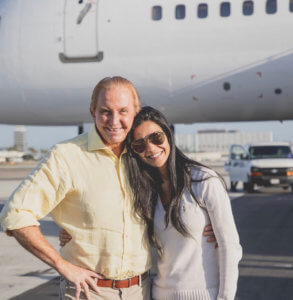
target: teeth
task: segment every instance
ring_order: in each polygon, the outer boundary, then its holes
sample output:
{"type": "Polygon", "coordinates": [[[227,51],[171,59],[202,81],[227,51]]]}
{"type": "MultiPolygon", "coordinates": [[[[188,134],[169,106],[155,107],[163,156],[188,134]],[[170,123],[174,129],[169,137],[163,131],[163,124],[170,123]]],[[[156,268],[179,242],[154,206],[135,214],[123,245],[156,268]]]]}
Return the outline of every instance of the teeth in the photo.
{"type": "Polygon", "coordinates": [[[160,152],[154,155],[149,156],[149,158],[151,158],[152,159],[157,157],[162,153],[160,152]]]}
{"type": "Polygon", "coordinates": [[[122,129],[123,128],[107,128],[108,131],[112,132],[116,132],[122,129]]]}

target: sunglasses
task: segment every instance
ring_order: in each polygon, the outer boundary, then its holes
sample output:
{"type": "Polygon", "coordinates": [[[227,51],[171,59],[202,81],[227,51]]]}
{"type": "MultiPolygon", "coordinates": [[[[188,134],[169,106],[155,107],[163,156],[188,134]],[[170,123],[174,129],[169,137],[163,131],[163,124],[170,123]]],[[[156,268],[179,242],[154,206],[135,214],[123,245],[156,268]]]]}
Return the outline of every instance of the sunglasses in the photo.
{"type": "Polygon", "coordinates": [[[159,145],[163,144],[165,140],[165,136],[164,132],[161,132],[157,131],[159,132],[154,132],[146,136],[145,137],[132,142],[131,145],[132,150],[137,153],[143,153],[145,150],[146,146],[146,142],[148,141],[153,144],[155,145],[159,145]]]}

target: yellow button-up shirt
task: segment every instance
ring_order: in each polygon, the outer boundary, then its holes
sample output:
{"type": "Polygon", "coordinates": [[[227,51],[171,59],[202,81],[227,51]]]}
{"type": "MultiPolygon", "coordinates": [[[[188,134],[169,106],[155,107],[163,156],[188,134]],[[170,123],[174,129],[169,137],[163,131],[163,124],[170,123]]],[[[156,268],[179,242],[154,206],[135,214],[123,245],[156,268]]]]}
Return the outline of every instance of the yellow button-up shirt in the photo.
{"type": "Polygon", "coordinates": [[[74,264],[102,274],[107,278],[116,279],[128,278],[146,272],[150,267],[149,245],[146,236],[146,227],[141,220],[133,213],[133,197],[127,182],[123,157],[125,152],[119,158],[108,148],[104,144],[94,127],[90,132],[56,145],[38,166],[21,184],[12,195],[2,210],[0,219],[3,230],[11,230],[39,224],[38,220],[49,213],[58,225],[70,233],[72,240],[60,250],[62,257],[74,264]]]}

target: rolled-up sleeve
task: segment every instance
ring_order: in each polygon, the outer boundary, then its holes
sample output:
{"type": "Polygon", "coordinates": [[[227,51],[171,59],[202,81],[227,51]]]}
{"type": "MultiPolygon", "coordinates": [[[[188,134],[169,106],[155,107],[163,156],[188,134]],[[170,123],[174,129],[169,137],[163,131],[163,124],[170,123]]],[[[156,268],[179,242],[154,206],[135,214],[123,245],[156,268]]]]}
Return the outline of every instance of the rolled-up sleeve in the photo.
{"type": "Polygon", "coordinates": [[[38,220],[50,213],[66,195],[68,184],[68,180],[66,180],[66,165],[54,147],[33,171],[19,186],[14,192],[6,203],[0,214],[0,221],[2,229],[8,233],[7,231],[32,226],[39,226],[38,220]]]}

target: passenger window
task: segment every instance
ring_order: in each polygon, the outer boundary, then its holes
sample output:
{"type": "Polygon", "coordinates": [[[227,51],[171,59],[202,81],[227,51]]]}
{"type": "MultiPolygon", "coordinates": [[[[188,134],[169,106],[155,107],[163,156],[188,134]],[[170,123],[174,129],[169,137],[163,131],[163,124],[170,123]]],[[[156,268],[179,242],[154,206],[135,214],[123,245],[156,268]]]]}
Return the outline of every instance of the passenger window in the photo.
{"type": "Polygon", "coordinates": [[[254,9],[254,5],[253,1],[244,1],[243,4],[243,15],[248,16],[253,14],[254,9]]]}
{"type": "Polygon", "coordinates": [[[198,5],[197,14],[198,18],[206,18],[208,15],[208,5],[206,4],[202,4],[204,3],[198,5]]]}
{"type": "Polygon", "coordinates": [[[175,15],[176,19],[184,19],[185,17],[185,5],[177,5],[175,11],[175,15]]]}
{"type": "Polygon", "coordinates": [[[230,12],[231,8],[230,2],[222,2],[220,6],[220,13],[221,17],[226,17],[230,16],[230,12]]]}
{"type": "Polygon", "coordinates": [[[155,20],[161,20],[162,18],[162,7],[160,6],[153,6],[152,9],[152,19],[155,20]]]}
{"type": "Polygon", "coordinates": [[[293,0],[290,0],[289,4],[289,8],[290,12],[293,12],[293,0]]]}
{"type": "Polygon", "coordinates": [[[277,11],[277,0],[267,0],[266,5],[266,13],[269,14],[275,14],[277,11]]]}

